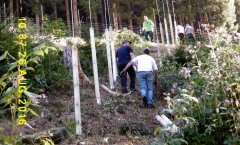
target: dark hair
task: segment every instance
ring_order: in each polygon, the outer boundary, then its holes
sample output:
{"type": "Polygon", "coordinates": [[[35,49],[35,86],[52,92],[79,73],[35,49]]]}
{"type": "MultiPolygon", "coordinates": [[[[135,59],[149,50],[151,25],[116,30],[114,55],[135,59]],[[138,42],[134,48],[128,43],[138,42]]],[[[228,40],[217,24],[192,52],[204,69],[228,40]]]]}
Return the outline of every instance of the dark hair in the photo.
{"type": "Polygon", "coordinates": [[[148,54],[149,56],[150,52],[148,48],[145,48],[143,52],[145,53],[143,54],[148,54]]]}

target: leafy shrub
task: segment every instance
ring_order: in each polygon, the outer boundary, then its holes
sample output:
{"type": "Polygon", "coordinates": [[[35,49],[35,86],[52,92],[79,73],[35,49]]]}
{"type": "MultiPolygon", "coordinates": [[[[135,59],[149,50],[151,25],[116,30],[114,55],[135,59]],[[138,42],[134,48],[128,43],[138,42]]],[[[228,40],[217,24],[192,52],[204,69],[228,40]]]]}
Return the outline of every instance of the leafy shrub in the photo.
{"type": "Polygon", "coordinates": [[[142,40],[139,35],[130,30],[126,29],[128,28],[124,28],[120,30],[118,30],[113,32],[113,36],[115,37],[115,44],[119,46],[122,45],[122,41],[123,39],[127,39],[132,42],[133,46],[134,45],[141,42],[142,40]]]}
{"type": "MultiPolygon", "coordinates": [[[[239,129],[240,121],[240,83],[239,79],[240,73],[240,52],[240,46],[234,47],[227,46],[222,47],[220,42],[218,45],[212,46],[199,47],[195,50],[192,49],[186,50],[191,54],[193,59],[189,61],[187,66],[189,71],[189,73],[185,80],[185,84],[179,90],[178,94],[173,97],[167,96],[166,99],[168,104],[168,108],[161,111],[161,114],[171,114],[171,118],[176,125],[180,127],[179,134],[181,138],[194,145],[203,144],[210,144],[214,145],[223,144],[240,144],[240,127],[239,129]]],[[[167,139],[160,138],[160,141],[168,142],[176,137],[171,134],[169,134],[167,139]]]]}
{"type": "Polygon", "coordinates": [[[32,83],[34,84],[34,88],[36,89],[40,88],[44,88],[50,91],[55,90],[69,89],[71,85],[71,77],[67,68],[63,63],[63,55],[61,51],[55,51],[49,51],[38,65],[38,70],[37,68],[35,74],[32,79],[33,80],[32,83]]]}
{"type": "MultiPolygon", "coordinates": [[[[81,63],[82,68],[86,75],[91,76],[93,75],[92,57],[91,47],[89,43],[85,45],[78,45],[79,49],[79,56],[81,63]]],[[[97,58],[98,70],[99,74],[102,75],[106,73],[107,69],[107,58],[105,44],[98,42],[96,42],[96,54],[97,58]]]]}
{"type": "Polygon", "coordinates": [[[179,68],[174,65],[170,64],[169,63],[167,67],[166,64],[164,67],[160,68],[158,78],[158,87],[157,92],[158,90],[161,94],[164,93],[170,92],[170,90],[173,84],[176,83],[179,87],[183,87],[185,85],[185,81],[183,77],[179,75],[179,68]]]}
{"type": "Polygon", "coordinates": [[[43,26],[44,24],[44,30],[47,34],[51,34],[57,37],[61,37],[66,36],[67,32],[67,29],[65,23],[61,20],[63,19],[59,19],[52,21],[47,17],[49,16],[44,16],[44,21],[43,26]]]}

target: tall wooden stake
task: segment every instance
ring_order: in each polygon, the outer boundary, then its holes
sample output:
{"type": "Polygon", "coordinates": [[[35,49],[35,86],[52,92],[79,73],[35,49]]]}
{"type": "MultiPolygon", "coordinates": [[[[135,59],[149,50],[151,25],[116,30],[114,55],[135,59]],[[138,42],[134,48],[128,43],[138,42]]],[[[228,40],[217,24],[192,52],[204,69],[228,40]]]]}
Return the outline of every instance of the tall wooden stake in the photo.
{"type": "Polygon", "coordinates": [[[100,91],[99,87],[98,72],[97,60],[96,55],[95,39],[94,38],[94,31],[93,27],[90,27],[90,35],[91,43],[92,59],[93,66],[94,76],[95,92],[97,103],[99,105],[101,105],[100,91]]]}
{"type": "Polygon", "coordinates": [[[113,74],[113,80],[116,81],[117,79],[117,70],[116,59],[115,50],[113,36],[112,31],[113,33],[112,26],[109,27],[110,33],[110,44],[111,48],[112,60],[113,74]]]}
{"type": "Polygon", "coordinates": [[[78,50],[75,44],[74,46],[73,44],[72,49],[72,57],[73,73],[73,77],[74,93],[74,105],[75,111],[74,109],[75,113],[76,127],[76,133],[77,135],[81,135],[82,133],[81,116],[80,94],[79,79],[78,62],[78,50]]]}
{"type": "Polygon", "coordinates": [[[164,24],[166,36],[167,41],[167,45],[169,45],[170,44],[169,39],[168,28],[166,18],[165,11],[164,0],[162,2],[164,14],[164,24]]]}
{"type": "Polygon", "coordinates": [[[165,44],[164,40],[164,36],[162,23],[160,18],[160,14],[158,2],[157,1],[159,0],[156,0],[156,5],[158,14],[159,24],[160,29],[161,39],[162,44],[165,44]]]}
{"type": "Polygon", "coordinates": [[[113,89],[114,88],[113,81],[113,77],[112,66],[111,53],[110,46],[109,42],[110,44],[109,35],[109,31],[107,27],[105,30],[105,38],[106,36],[105,41],[107,50],[107,54],[108,66],[109,77],[110,89],[113,89]]]}
{"type": "MultiPolygon", "coordinates": [[[[162,64],[160,52],[160,46],[158,34],[157,27],[156,25],[156,30],[157,42],[157,48],[158,54],[159,64],[161,67],[162,64]]],[[[154,20],[155,24],[156,24],[156,20],[155,15],[156,17],[155,12],[155,11],[153,8],[154,20]]]]}
{"type": "Polygon", "coordinates": [[[172,44],[174,44],[174,34],[173,29],[172,18],[169,7],[168,0],[166,0],[168,12],[169,21],[170,25],[171,36],[172,44]]]}
{"type": "Polygon", "coordinates": [[[176,2],[172,0],[172,9],[174,17],[174,23],[175,37],[175,41],[176,45],[179,45],[178,37],[177,30],[176,15],[175,14],[174,2],[176,2]]]}

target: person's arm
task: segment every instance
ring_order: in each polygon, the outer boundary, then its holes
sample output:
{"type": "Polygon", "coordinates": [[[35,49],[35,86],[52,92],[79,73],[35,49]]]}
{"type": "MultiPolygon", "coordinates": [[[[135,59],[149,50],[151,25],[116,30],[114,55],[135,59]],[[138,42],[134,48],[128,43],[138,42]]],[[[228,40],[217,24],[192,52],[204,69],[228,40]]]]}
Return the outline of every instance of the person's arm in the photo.
{"type": "Polygon", "coordinates": [[[126,71],[130,66],[134,64],[133,60],[132,62],[131,60],[126,66],[120,73],[121,76],[122,73],[126,73],[126,71]]]}
{"type": "Polygon", "coordinates": [[[154,78],[154,82],[152,82],[156,85],[157,84],[158,74],[158,70],[155,60],[153,58],[153,64],[154,78]]]}
{"type": "Polygon", "coordinates": [[[134,58],[135,58],[135,56],[133,52],[130,52],[131,60],[134,58]]]}
{"type": "Polygon", "coordinates": [[[156,85],[157,83],[158,74],[158,70],[154,70],[154,80],[153,84],[156,85]]]}
{"type": "Polygon", "coordinates": [[[145,31],[145,23],[143,22],[142,32],[143,31],[145,31]]]}
{"type": "Polygon", "coordinates": [[[116,62],[118,62],[118,50],[116,53],[116,62]]]}
{"type": "Polygon", "coordinates": [[[151,20],[152,26],[152,32],[154,32],[154,24],[151,20]]]}

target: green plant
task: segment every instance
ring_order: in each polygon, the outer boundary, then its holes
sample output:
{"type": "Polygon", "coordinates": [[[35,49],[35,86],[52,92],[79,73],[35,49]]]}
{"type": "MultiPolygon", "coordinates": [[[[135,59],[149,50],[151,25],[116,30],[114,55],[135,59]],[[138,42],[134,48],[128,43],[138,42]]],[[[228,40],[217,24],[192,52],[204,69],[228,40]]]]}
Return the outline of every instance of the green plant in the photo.
{"type": "MultiPolygon", "coordinates": [[[[224,43],[216,41],[213,47],[211,45],[202,47],[196,46],[194,51],[192,48],[187,50],[191,55],[193,59],[187,62],[187,68],[182,68],[181,73],[180,74],[185,77],[185,85],[181,86],[176,96],[171,96],[167,95],[166,99],[168,104],[168,108],[161,111],[161,113],[168,115],[177,126],[181,128],[179,133],[181,138],[194,145],[203,144],[210,144],[214,145],[223,144],[231,144],[236,145],[240,143],[240,127],[239,129],[240,121],[240,67],[240,46],[225,46],[220,45],[224,43]]],[[[167,135],[168,140],[160,140],[167,142],[172,139],[179,138],[170,134],[167,135]]]]}
{"type": "MultiPolygon", "coordinates": [[[[16,135],[14,134],[14,130],[17,124],[17,113],[18,115],[21,113],[17,112],[18,108],[18,99],[17,95],[18,89],[18,79],[21,77],[29,79],[29,75],[20,76],[18,70],[20,69],[29,73],[30,72],[36,70],[30,66],[34,64],[32,63],[38,64],[40,60],[41,57],[48,53],[49,49],[53,49],[55,48],[47,47],[44,45],[40,45],[33,48],[32,51],[29,50],[25,58],[27,60],[25,64],[20,66],[17,59],[12,56],[6,51],[1,57],[0,55],[0,61],[2,61],[7,64],[8,68],[5,74],[3,74],[0,78],[0,101],[1,109],[8,110],[9,110],[11,114],[12,124],[12,128],[10,133],[10,137],[9,142],[7,138],[6,137],[5,143],[11,143],[15,144],[17,140],[15,139],[16,135]],[[11,56],[12,57],[14,61],[9,62],[7,58],[11,56]]],[[[25,113],[23,114],[27,114],[30,113],[37,116],[37,114],[30,108],[31,102],[31,98],[35,98],[39,96],[35,94],[27,91],[24,91],[22,95],[24,97],[26,97],[27,102],[26,100],[25,107],[27,108],[25,113]]],[[[30,85],[28,84],[27,88],[29,89],[30,85]]],[[[31,127],[31,126],[27,124],[27,125],[31,127]]]]}
{"type": "Polygon", "coordinates": [[[62,37],[67,35],[67,29],[65,23],[61,20],[63,19],[58,19],[53,21],[49,19],[49,18],[46,14],[44,17],[44,24],[43,22],[44,28],[44,32],[49,35],[51,34],[57,37],[62,37]]]}
{"type": "MultiPolygon", "coordinates": [[[[92,76],[93,74],[92,58],[91,47],[89,43],[85,45],[78,45],[79,49],[79,56],[81,63],[82,68],[86,75],[92,76]]],[[[97,41],[96,44],[96,53],[97,57],[98,69],[99,75],[103,75],[105,72],[106,74],[107,60],[105,44],[102,43],[97,41]]]]}

